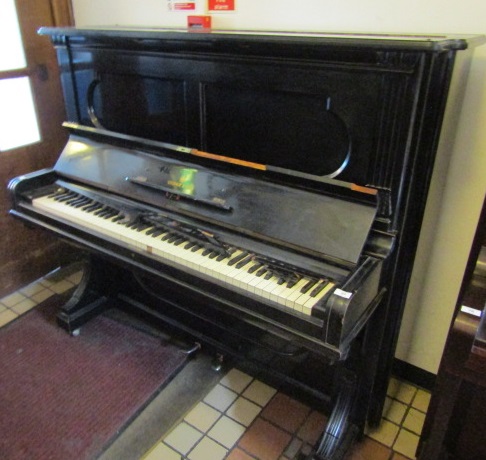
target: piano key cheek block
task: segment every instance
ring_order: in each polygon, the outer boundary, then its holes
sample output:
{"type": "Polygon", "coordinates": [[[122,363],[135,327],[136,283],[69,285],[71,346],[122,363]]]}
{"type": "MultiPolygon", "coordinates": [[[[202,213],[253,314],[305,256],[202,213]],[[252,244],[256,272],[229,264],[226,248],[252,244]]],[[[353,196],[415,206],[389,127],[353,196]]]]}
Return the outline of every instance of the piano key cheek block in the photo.
{"type": "Polygon", "coordinates": [[[58,56],[68,120],[64,125],[70,137],[54,167],[15,178],[9,183],[12,216],[53,233],[79,248],[85,256],[83,279],[70,300],[58,312],[59,325],[74,334],[86,321],[108,308],[118,308],[165,328],[212,351],[261,370],[263,378],[283,384],[331,413],[328,424],[315,447],[300,454],[301,460],[341,459],[367,423],[375,426],[380,420],[397,337],[425,205],[448,89],[462,82],[458,79],[483,37],[385,36],[306,34],[248,34],[237,32],[186,33],[174,30],[44,29],[39,33],[50,36],[58,56]]]}

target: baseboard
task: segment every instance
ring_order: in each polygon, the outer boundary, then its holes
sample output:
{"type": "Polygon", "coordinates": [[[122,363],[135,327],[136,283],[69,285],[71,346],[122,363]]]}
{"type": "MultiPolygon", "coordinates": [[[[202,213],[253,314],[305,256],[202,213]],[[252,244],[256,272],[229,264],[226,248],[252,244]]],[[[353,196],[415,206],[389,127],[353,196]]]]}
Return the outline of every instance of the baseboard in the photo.
{"type": "Polygon", "coordinates": [[[408,363],[399,359],[395,358],[393,365],[393,375],[401,380],[405,380],[411,383],[421,387],[427,390],[432,391],[434,387],[436,379],[436,374],[429,372],[408,363]]]}

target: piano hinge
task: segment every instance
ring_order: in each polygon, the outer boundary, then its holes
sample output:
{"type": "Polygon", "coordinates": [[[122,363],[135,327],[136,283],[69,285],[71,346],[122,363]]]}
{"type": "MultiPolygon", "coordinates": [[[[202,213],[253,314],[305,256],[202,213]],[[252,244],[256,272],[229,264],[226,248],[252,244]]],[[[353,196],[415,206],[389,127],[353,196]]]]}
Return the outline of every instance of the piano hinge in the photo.
{"type": "Polygon", "coordinates": [[[391,189],[374,185],[367,184],[367,186],[375,189],[378,191],[377,198],[377,202],[378,206],[377,209],[377,213],[378,217],[383,217],[387,218],[393,216],[393,210],[391,194],[391,189]]]}
{"type": "Polygon", "coordinates": [[[372,228],[364,249],[364,252],[368,255],[376,258],[383,259],[387,258],[392,251],[394,247],[396,239],[396,234],[374,228],[372,228]]]}

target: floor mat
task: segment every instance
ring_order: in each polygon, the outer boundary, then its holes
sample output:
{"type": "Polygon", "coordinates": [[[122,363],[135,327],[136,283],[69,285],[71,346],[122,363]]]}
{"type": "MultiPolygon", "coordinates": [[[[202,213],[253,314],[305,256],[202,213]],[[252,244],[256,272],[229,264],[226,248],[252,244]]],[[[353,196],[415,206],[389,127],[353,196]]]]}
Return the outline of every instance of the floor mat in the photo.
{"type": "Polygon", "coordinates": [[[38,307],[0,330],[0,458],[9,460],[30,458],[47,459],[95,459],[151,399],[155,396],[183,365],[186,358],[175,346],[163,342],[159,339],[104,316],[96,317],[82,327],[80,335],[74,338],[57,326],[55,320],[56,304],[51,304],[38,307]]]}

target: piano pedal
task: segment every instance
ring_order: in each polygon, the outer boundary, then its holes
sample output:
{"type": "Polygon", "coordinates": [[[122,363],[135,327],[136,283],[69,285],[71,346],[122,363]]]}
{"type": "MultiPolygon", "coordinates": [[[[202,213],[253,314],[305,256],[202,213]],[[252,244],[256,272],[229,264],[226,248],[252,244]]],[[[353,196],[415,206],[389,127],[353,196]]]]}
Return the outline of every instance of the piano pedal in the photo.
{"type": "Polygon", "coordinates": [[[217,353],[212,362],[211,366],[214,371],[219,372],[220,372],[223,366],[224,359],[224,355],[220,353],[217,353]]]}
{"type": "Polygon", "coordinates": [[[191,349],[183,350],[179,350],[182,351],[180,352],[189,356],[193,355],[202,348],[201,344],[199,342],[195,342],[193,347],[189,348],[191,349]]]}

